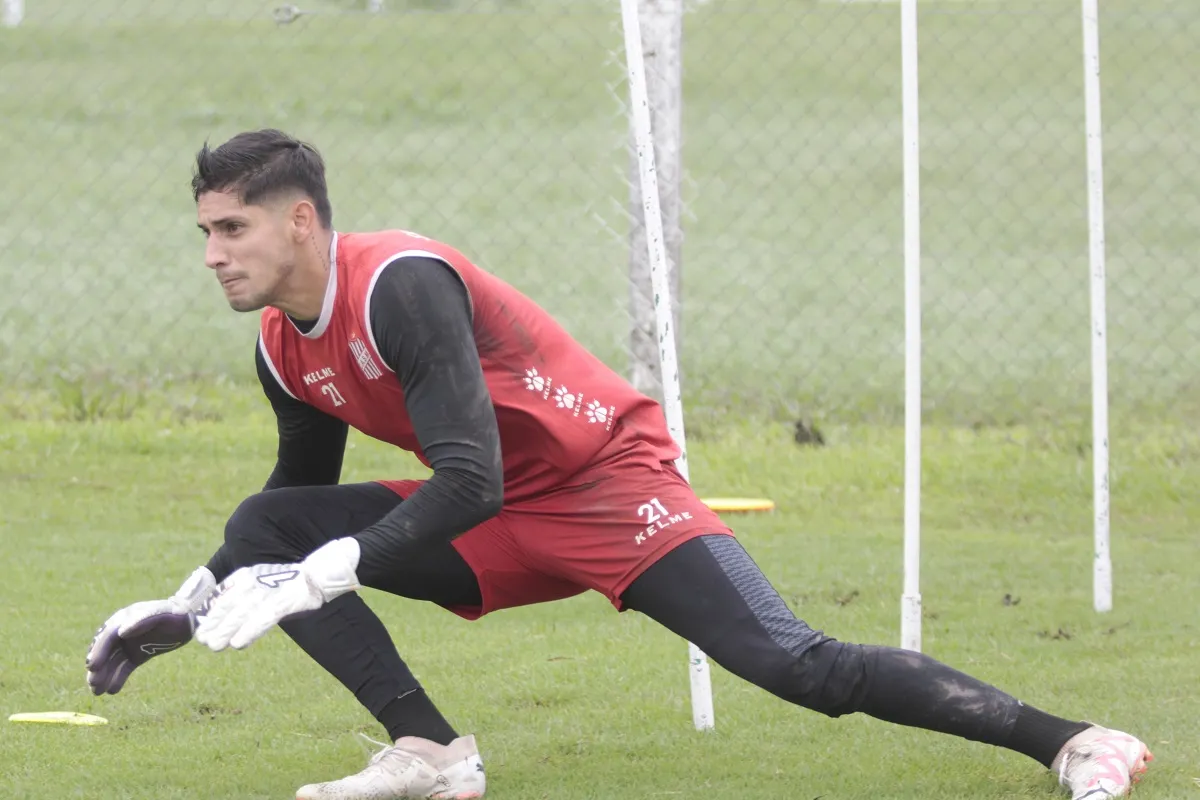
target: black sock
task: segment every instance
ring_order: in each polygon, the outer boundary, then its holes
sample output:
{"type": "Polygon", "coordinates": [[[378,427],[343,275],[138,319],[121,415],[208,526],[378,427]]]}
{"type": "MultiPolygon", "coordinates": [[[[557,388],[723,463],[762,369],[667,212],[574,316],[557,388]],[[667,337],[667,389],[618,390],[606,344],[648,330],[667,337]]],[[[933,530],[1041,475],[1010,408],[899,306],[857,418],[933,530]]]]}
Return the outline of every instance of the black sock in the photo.
{"type": "Polygon", "coordinates": [[[419,688],[390,701],[377,716],[378,721],[386,728],[392,741],[407,736],[414,736],[430,740],[442,745],[447,745],[459,736],[427,695],[423,689],[419,688]]]}
{"type": "Polygon", "coordinates": [[[1090,727],[1089,723],[1077,722],[1053,716],[1028,705],[1022,704],[1005,747],[1029,756],[1049,768],[1064,744],[1072,737],[1090,727]]]}
{"type": "MultiPolygon", "coordinates": [[[[1002,747],[1024,754],[1049,768],[1066,741],[1091,725],[1053,716],[1023,703],[998,689],[922,655],[889,648],[863,646],[862,651],[875,658],[873,674],[860,709],[872,715],[891,721],[938,731],[1002,747]]],[[[844,656],[855,655],[856,646],[846,646],[844,656]]],[[[852,666],[856,659],[848,658],[852,666]]]]}

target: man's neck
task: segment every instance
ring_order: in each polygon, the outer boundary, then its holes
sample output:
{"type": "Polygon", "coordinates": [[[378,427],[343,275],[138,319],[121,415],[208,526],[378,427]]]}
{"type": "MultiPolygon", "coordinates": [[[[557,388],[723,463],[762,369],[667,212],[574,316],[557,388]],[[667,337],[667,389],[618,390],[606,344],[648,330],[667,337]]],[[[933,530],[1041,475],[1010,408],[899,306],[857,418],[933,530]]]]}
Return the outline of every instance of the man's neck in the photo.
{"type": "Polygon", "coordinates": [[[331,260],[332,232],[322,232],[314,236],[310,245],[299,248],[287,291],[274,305],[293,319],[302,330],[311,327],[319,317],[327,291],[332,267],[331,260]]]}

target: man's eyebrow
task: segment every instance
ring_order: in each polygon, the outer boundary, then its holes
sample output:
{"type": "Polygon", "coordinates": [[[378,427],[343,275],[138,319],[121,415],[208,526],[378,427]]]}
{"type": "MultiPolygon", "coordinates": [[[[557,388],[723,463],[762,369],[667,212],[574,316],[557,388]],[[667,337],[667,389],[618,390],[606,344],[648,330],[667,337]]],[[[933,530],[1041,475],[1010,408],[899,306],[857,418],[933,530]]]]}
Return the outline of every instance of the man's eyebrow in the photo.
{"type": "MultiPolygon", "coordinates": [[[[219,227],[234,221],[240,221],[235,217],[222,217],[211,221],[211,227],[219,227]]],[[[203,231],[207,231],[210,227],[197,222],[197,226],[203,231]]]]}

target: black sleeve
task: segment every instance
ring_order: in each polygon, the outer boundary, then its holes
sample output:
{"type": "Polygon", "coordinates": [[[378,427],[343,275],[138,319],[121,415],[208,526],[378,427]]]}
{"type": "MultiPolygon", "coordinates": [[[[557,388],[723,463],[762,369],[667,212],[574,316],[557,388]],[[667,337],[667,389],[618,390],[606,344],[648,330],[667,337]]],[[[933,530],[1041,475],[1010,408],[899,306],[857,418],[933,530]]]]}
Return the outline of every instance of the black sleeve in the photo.
{"type": "MultiPolygon", "coordinates": [[[[348,430],[346,423],[292,397],[283,388],[270,370],[260,348],[256,344],[255,357],[258,378],[276,416],[278,435],[276,463],[262,490],[293,486],[318,485],[333,485],[339,482],[348,430]]],[[[219,582],[232,572],[232,566],[222,545],[206,565],[219,582]]]]}
{"type": "Polygon", "coordinates": [[[218,584],[235,571],[233,565],[224,544],[223,543],[209,560],[206,566],[213,575],[218,584]]]}
{"type": "Polygon", "coordinates": [[[263,488],[267,490],[282,487],[316,485],[333,485],[339,482],[348,430],[346,423],[294,398],[286,392],[271,372],[260,348],[256,346],[255,355],[258,378],[276,416],[278,435],[277,460],[274,468],[263,488]]]}
{"type": "Polygon", "coordinates": [[[390,263],[377,278],[370,305],[370,324],[380,354],[403,388],[407,412],[417,439],[434,473],[418,490],[377,523],[356,534],[361,550],[358,577],[366,585],[425,546],[445,543],[498,513],[503,501],[503,472],[499,434],[494,410],[475,345],[470,300],[465,286],[449,266],[433,258],[405,257],[390,263]]]}

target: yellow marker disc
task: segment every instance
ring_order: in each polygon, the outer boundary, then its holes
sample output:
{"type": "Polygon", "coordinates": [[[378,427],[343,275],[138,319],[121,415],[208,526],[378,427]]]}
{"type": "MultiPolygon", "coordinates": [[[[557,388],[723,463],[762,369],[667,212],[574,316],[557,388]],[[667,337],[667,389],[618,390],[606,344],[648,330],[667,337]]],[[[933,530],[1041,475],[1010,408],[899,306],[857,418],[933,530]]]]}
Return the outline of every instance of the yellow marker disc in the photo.
{"type": "Polygon", "coordinates": [[[51,712],[36,712],[16,713],[9,716],[8,721],[13,722],[76,725],[92,726],[97,725],[104,725],[108,723],[107,719],[99,716],[77,712],[63,711],[53,711],[51,712]]]}
{"type": "Polygon", "coordinates": [[[713,510],[719,512],[761,512],[770,511],[775,508],[775,504],[772,500],[761,498],[718,497],[703,499],[704,503],[713,510]]]}

